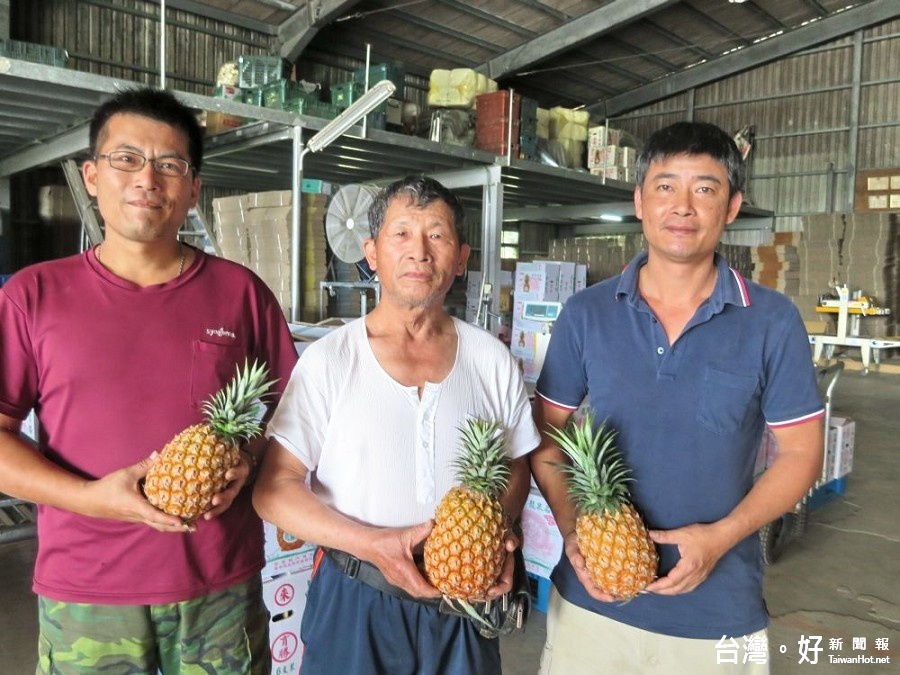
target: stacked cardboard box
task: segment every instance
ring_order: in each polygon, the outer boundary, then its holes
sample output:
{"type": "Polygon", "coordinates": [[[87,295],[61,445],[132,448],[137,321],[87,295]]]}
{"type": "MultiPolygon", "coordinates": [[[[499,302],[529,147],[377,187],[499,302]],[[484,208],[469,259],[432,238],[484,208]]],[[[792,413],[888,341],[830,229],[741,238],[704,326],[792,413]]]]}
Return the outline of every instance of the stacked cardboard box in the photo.
{"type": "Polygon", "coordinates": [[[589,285],[618,274],[644,246],[643,234],[634,234],[580,237],[556,239],[550,241],[550,258],[575,262],[585,264],[586,276],[585,284],[589,285]]]}
{"type": "Polygon", "coordinates": [[[263,570],[263,598],[270,616],[269,625],[269,638],[272,661],[272,675],[300,672],[303,651],[300,636],[300,629],[312,572],[315,550],[315,546],[307,544],[296,554],[297,569],[292,572],[270,577],[263,570]]]}
{"type": "Polygon", "coordinates": [[[760,284],[779,291],[793,298],[799,294],[800,282],[800,267],[799,246],[803,234],[799,232],[780,232],[774,234],[773,244],[768,246],[761,246],[750,248],[750,254],[752,262],[751,271],[748,277],[760,284]]]}
{"type": "Polygon", "coordinates": [[[514,283],[513,312],[510,349],[519,364],[526,382],[536,382],[543,360],[544,343],[548,340],[549,326],[543,322],[529,320],[523,317],[524,302],[528,300],[559,302],[560,263],[552,261],[540,261],[529,263],[517,262],[514,283]]]}
{"type": "MultiPolygon", "coordinates": [[[[287,317],[291,317],[291,252],[292,192],[284,190],[213,199],[214,233],[224,256],[248,267],[258,274],[274,293],[287,317]]],[[[301,317],[306,321],[317,320],[319,307],[318,282],[325,277],[327,263],[324,224],[328,195],[319,193],[302,193],[301,228],[303,247],[301,254],[301,317]]]]}
{"type": "Polygon", "coordinates": [[[546,500],[537,488],[532,486],[523,509],[521,518],[523,534],[523,552],[527,571],[547,579],[559,560],[562,552],[562,538],[551,510],[546,500]]]}
{"type": "Polygon", "coordinates": [[[519,364],[526,382],[537,382],[553,323],[524,317],[524,309],[526,301],[540,301],[564,303],[572,295],[586,286],[586,266],[570,261],[552,261],[518,262],[515,271],[510,342],[511,352],[519,364]]]}
{"type": "MultiPolygon", "coordinates": [[[[244,121],[244,117],[212,110],[204,112],[204,117],[203,121],[206,134],[216,134],[228,131],[243,125],[244,121]]],[[[243,102],[242,91],[239,87],[234,84],[223,84],[221,83],[216,85],[214,97],[241,102],[243,102]]]]}
{"type": "Polygon", "coordinates": [[[872,337],[900,336],[900,276],[897,257],[900,250],[900,213],[858,213],[854,214],[821,214],[804,217],[804,233],[798,248],[800,262],[798,294],[793,297],[805,321],[821,321],[824,315],[815,311],[819,296],[833,291],[834,284],[847,284],[851,291],[860,290],[868,297],[875,298],[877,306],[890,308],[891,315],[880,317],[867,317],[862,320],[861,332],[872,337]]]}
{"type": "Polygon", "coordinates": [[[587,167],[593,175],[603,176],[607,179],[628,182],[634,182],[634,170],[636,159],[636,152],[634,148],[620,145],[622,134],[620,130],[606,126],[596,126],[588,129],[587,147],[587,167]]]}

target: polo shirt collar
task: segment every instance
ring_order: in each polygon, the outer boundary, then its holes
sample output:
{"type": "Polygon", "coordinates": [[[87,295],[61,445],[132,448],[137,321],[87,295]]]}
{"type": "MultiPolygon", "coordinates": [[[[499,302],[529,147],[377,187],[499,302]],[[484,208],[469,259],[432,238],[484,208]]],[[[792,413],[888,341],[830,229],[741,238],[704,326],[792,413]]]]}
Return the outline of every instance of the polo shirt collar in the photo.
{"type": "MultiPolygon", "coordinates": [[[[707,305],[713,314],[720,312],[727,303],[740,307],[748,307],[752,304],[748,288],[744,279],[737,271],[730,267],[725,259],[720,254],[714,253],[714,263],[717,269],[717,278],[715,287],[707,305]]],[[[639,294],[638,289],[639,269],[646,264],[649,256],[646,251],[638,254],[627,266],[622,273],[616,291],[616,300],[626,297],[632,306],[638,306],[639,294]]]]}

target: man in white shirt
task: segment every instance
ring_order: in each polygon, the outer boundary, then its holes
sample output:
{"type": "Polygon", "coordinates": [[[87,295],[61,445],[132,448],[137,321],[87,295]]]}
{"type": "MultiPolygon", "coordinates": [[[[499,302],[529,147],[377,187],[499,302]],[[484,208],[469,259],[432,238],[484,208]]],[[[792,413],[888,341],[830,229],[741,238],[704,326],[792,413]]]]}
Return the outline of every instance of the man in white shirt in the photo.
{"type": "MultiPolygon", "coordinates": [[[[489,333],[449,316],[442,305],[454,278],[465,272],[469,251],[463,237],[464,211],[454,194],[432,179],[412,177],[391,184],[376,199],[369,213],[372,238],[365,243],[366,258],[381,282],[381,302],[369,315],[336,330],[304,351],[269,427],[270,447],[253,497],[261,516],[301,539],[315,542],[338,555],[318,555],[303,621],[304,667],[316,673],[500,674],[498,641],[482,637],[470,620],[438,611],[439,593],[423,575],[414,558],[431,530],[436,504],[456,482],[452,465],[460,450],[460,430],[471,417],[500,421],[512,460],[510,485],[502,500],[510,517],[518,517],[529,489],[528,453],[540,443],[521,375],[508,350],[489,333]],[[361,579],[372,574],[380,581],[372,586],[361,579]]],[[[508,554],[505,569],[487,596],[495,599],[512,588],[513,556],[508,554]]],[[[510,552],[520,543],[511,535],[506,548],[510,552]]]]}

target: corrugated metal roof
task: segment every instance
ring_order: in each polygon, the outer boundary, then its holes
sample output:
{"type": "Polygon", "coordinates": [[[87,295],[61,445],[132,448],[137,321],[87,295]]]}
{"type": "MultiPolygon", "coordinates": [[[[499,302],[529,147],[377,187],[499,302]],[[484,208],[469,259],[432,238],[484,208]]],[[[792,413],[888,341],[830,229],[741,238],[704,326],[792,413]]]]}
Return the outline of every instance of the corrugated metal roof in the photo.
{"type": "Polygon", "coordinates": [[[707,81],[781,56],[785,44],[795,49],[833,38],[833,30],[848,32],[887,20],[897,13],[896,0],[753,0],[742,2],[723,0],[432,0],[168,0],[168,6],[231,21],[245,21],[248,27],[265,28],[280,39],[283,54],[295,60],[306,48],[322,53],[363,58],[368,44],[374,60],[402,60],[410,73],[427,77],[434,68],[474,68],[538,100],[542,106],[587,106],[602,114],[617,114],[680,90],[677,76],[702,65],[707,81]],[[728,54],[751,48],[753,54],[739,62],[728,54]],[[802,31],[812,22],[824,29],[802,31]]]}

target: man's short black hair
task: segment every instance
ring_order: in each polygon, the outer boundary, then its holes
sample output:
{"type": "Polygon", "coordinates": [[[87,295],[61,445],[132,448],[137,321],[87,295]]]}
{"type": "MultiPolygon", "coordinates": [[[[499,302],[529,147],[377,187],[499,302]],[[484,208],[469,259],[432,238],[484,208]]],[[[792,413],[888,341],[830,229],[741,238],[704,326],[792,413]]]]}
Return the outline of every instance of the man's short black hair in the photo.
{"type": "Polygon", "coordinates": [[[183,104],[169,91],[147,87],[126,89],[104,103],[96,109],[91,119],[89,135],[90,151],[92,157],[96,156],[100,138],[110,118],[117,114],[134,114],[167,124],[184,133],[188,140],[189,160],[196,176],[200,171],[203,157],[203,133],[194,111],[183,104]]]}
{"type": "Polygon", "coordinates": [[[424,208],[436,201],[443,201],[450,209],[452,213],[454,226],[460,245],[465,244],[465,212],[461,203],[455,194],[439,182],[431,178],[422,176],[408,176],[393,183],[382,190],[376,196],[368,211],[370,232],[372,239],[376,239],[380,230],[384,223],[385,215],[391,201],[398,196],[406,196],[416,207],[424,208]]]}
{"type": "Polygon", "coordinates": [[[642,186],[650,165],[653,161],[662,161],[677,155],[709,155],[724,166],[729,182],[729,197],[742,190],[744,178],[744,166],[741,155],[734,141],[725,131],[713,124],[702,122],[677,122],[653,133],[638,156],[636,166],[636,184],[642,186]]]}

